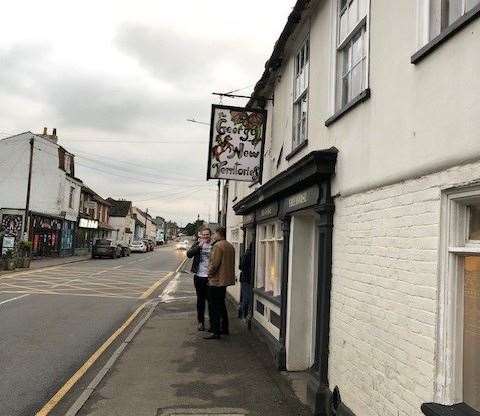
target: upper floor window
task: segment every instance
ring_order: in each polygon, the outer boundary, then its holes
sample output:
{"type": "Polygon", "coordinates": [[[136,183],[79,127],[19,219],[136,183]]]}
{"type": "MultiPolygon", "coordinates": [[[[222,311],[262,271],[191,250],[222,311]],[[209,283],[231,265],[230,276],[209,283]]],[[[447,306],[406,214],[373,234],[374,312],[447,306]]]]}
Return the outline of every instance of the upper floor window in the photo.
{"type": "Polygon", "coordinates": [[[367,17],[369,0],[339,0],[338,5],[338,29],[336,49],[337,58],[336,63],[336,101],[335,106],[337,111],[348,105],[354,99],[364,90],[367,88],[367,65],[368,45],[367,38],[368,30],[367,17]]]}
{"type": "Polygon", "coordinates": [[[431,0],[430,3],[429,30],[429,36],[430,40],[434,38],[444,31],[450,26],[476,6],[480,5],[480,0],[431,0]]]}
{"type": "Polygon", "coordinates": [[[294,80],[294,92],[293,115],[293,133],[292,148],[294,149],[307,140],[308,97],[309,73],[309,41],[308,39],[302,44],[295,57],[294,80]]]}

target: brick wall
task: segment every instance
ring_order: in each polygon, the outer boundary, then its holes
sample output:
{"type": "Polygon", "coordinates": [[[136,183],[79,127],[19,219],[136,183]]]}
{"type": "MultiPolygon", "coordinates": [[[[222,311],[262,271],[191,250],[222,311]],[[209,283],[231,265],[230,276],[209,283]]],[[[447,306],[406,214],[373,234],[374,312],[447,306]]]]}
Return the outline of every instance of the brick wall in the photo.
{"type": "Polygon", "coordinates": [[[363,193],[336,199],[334,232],[330,360],[330,386],[338,385],[344,402],[358,416],[388,416],[421,415],[420,403],[433,400],[434,391],[437,306],[438,267],[440,226],[441,189],[480,180],[480,162],[454,168],[441,172],[363,193]]]}

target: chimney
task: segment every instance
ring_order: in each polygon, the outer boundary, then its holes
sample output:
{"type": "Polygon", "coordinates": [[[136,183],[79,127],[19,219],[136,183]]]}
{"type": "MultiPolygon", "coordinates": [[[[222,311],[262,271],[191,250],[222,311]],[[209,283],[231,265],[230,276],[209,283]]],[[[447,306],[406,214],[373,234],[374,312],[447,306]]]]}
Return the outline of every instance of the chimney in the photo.
{"type": "Polygon", "coordinates": [[[48,134],[48,128],[46,127],[43,128],[43,133],[41,136],[50,141],[56,144],[58,143],[57,131],[56,127],[55,129],[54,127],[51,135],[48,134]]]}

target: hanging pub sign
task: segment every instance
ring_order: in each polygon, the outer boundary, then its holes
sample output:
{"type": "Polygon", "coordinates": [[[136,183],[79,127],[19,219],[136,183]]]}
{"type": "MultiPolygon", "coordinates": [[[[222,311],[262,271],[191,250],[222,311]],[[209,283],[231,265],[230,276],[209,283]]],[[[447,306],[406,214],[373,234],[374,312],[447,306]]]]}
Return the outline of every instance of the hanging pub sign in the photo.
{"type": "Polygon", "coordinates": [[[219,105],[212,105],[207,179],[226,179],[235,181],[256,182],[261,182],[263,163],[263,157],[267,112],[263,110],[250,109],[219,105]]]}

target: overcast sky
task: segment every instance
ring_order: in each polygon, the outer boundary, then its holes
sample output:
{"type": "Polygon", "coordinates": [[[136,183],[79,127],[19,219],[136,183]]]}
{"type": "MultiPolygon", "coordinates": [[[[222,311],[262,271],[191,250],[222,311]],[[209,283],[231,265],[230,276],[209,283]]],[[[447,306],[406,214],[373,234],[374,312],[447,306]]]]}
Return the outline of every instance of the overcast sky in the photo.
{"type": "MultiPolygon", "coordinates": [[[[215,182],[205,182],[208,139],[208,126],[186,122],[188,118],[209,122],[210,104],[219,102],[210,92],[219,91],[225,92],[247,87],[239,93],[248,95],[263,72],[263,68],[294,4],[295,0],[178,0],[174,1],[160,0],[100,0],[79,2],[46,0],[17,0],[3,5],[0,19],[0,138],[25,131],[40,132],[44,126],[57,129],[61,144],[76,155],[77,176],[104,197],[131,199],[141,208],[184,224],[200,214],[202,218],[215,217],[215,182]]],[[[224,104],[244,105],[245,101],[223,99],[224,104]]]]}

